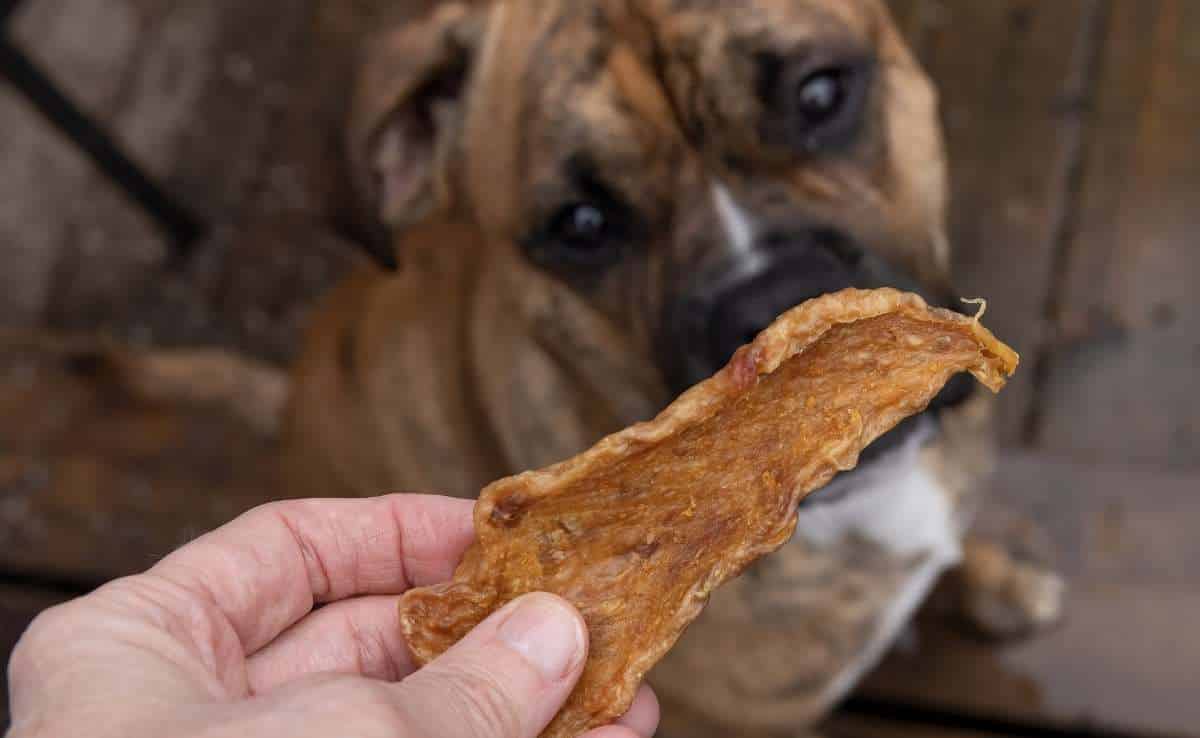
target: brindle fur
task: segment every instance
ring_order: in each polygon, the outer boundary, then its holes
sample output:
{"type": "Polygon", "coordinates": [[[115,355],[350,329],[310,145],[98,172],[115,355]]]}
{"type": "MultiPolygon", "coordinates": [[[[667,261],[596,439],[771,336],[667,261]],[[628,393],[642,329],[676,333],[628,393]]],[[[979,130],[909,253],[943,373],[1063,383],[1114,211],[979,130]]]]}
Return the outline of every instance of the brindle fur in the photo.
{"type": "MultiPolygon", "coordinates": [[[[390,369],[374,364],[370,370],[408,384],[422,403],[401,413],[389,402],[366,408],[390,453],[388,487],[433,486],[466,495],[497,476],[555,461],[662,405],[667,396],[654,365],[666,331],[666,304],[690,276],[718,266],[729,256],[710,193],[714,181],[726,183],[745,207],[823,222],[852,236],[938,289],[946,284],[948,265],[943,228],[945,178],[934,91],[896,33],[883,6],[873,0],[834,3],[757,1],[745,3],[521,0],[501,3],[441,3],[425,20],[386,31],[371,45],[351,130],[351,148],[368,189],[395,230],[404,272],[373,288],[374,298],[351,296],[347,301],[382,300],[363,315],[385,314],[386,335],[346,323],[390,369]],[[828,43],[876,58],[878,83],[864,132],[838,152],[799,158],[760,144],[756,135],[769,115],[754,92],[750,57],[760,53],[791,54],[828,43]],[[602,182],[626,203],[636,203],[640,241],[626,258],[599,274],[556,274],[533,265],[521,245],[560,203],[579,196],[580,177],[602,182]],[[436,75],[464,66],[470,69],[459,94],[434,106],[435,132],[429,141],[413,144],[403,122],[405,107],[436,75]],[[451,362],[474,396],[471,406],[448,407],[459,391],[445,387],[445,371],[426,381],[427,366],[451,362]],[[471,223],[479,233],[453,241],[426,236],[409,226],[445,220],[471,223]],[[476,336],[451,335],[449,321],[437,331],[438,351],[427,345],[428,315],[461,315],[476,336]],[[390,134],[401,140],[398,172],[379,161],[380,138],[390,134]],[[478,446],[481,434],[492,441],[451,473],[443,460],[478,446]]],[[[326,387],[364,382],[358,376],[312,378],[303,370],[292,412],[301,436],[324,433],[315,448],[338,448],[343,426],[325,423],[326,387]],[[306,386],[322,387],[309,399],[306,386]]],[[[337,367],[321,357],[334,349],[319,330],[304,366],[337,367]]]]}

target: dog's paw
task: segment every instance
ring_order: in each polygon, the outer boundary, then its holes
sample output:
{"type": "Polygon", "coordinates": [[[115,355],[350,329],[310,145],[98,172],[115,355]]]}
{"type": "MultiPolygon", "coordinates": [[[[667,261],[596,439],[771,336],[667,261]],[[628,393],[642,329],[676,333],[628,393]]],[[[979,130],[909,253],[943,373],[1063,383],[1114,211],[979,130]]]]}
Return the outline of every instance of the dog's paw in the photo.
{"type": "Polygon", "coordinates": [[[962,613],[972,625],[987,636],[997,638],[1014,638],[1029,635],[1054,626],[1061,620],[1067,585],[1059,574],[1044,564],[1018,559],[1002,546],[990,542],[972,541],[966,545],[962,573],[962,613]]]}

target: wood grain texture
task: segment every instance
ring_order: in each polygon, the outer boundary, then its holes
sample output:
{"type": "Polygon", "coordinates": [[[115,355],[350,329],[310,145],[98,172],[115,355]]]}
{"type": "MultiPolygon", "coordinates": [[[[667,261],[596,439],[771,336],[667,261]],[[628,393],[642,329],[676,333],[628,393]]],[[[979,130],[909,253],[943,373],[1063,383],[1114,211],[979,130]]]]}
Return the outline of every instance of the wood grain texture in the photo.
{"type": "MultiPolygon", "coordinates": [[[[1055,239],[1069,163],[1063,134],[1075,113],[1061,103],[1077,66],[1076,47],[1084,41],[1089,0],[956,2],[928,0],[900,4],[901,26],[939,89],[949,155],[951,186],[950,233],[955,255],[955,286],[964,296],[988,298],[990,324],[1026,358],[1034,357],[1044,336],[1043,304],[1050,286],[1055,239]]],[[[1033,396],[1032,375],[1027,371],[1016,376],[999,408],[999,426],[1003,441],[1018,443],[1033,396]]]]}
{"type": "MultiPolygon", "coordinates": [[[[8,176],[0,179],[0,257],[19,268],[0,270],[1,328],[48,326],[57,331],[110,334],[136,345],[177,346],[219,345],[281,362],[293,354],[314,298],[362,259],[358,251],[332,228],[341,100],[360,39],[390,4],[372,0],[361,2],[182,3],[121,1],[102,7],[78,0],[27,3],[13,20],[15,38],[89,114],[108,127],[139,163],[219,224],[187,270],[164,268],[165,243],[150,223],[20,99],[0,90],[0,115],[6,134],[0,145],[8,176]]],[[[286,494],[260,476],[271,448],[235,419],[211,411],[137,404],[70,358],[20,352],[0,342],[0,569],[95,582],[146,568],[164,553],[260,502],[286,494]]]]}
{"type": "Polygon", "coordinates": [[[980,527],[995,530],[1022,525],[1021,513],[1040,524],[1039,549],[1056,552],[1072,584],[1063,627],[1029,642],[1011,645],[984,644],[934,615],[919,622],[916,651],[898,650],[868,684],[864,693],[962,712],[1016,717],[1033,724],[1195,734],[1196,703],[1187,696],[1200,655],[1186,636],[1199,591],[1189,574],[1199,554],[1190,531],[1200,519],[1194,491],[1200,406],[1190,388],[1200,366],[1200,309],[1190,285],[1200,274],[1192,237],[1196,193],[1195,93],[1187,83],[1197,62],[1190,50],[1200,31],[1200,8],[1191,2],[1117,0],[1111,3],[919,3],[906,27],[943,92],[955,187],[954,222],[960,281],[991,298],[999,334],[1048,358],[1042,385],[1014,383],[1002,404],[1002,436],[1008,443],[1030,443],[1061,458],[1017,454],[1002,464],[992,508],[984,511],[980,527]],[[932,9],[946,11],[940,32],[910,20],[932,9]],[[1023,434],[1020,418],[1031,414],[1038,421],[1023,434]]]}
{"type": "Polygon", "coordinates": [[[940,708],[1079,729],[1090,726],[1134,732],[1141,730],[1170,735],[1194,735],[1200,708],[1194,697],[1195,669],[1200,662],[1200,643],[1189,636],[1200,604],[1200,583],[1193,574],[1200,551],[1193,529],[1200,518],[1200,476],[1075,463],[1036,454],[1011,453],[1002,459],[991,508],[984,516],[991,526],[1023,526],[1022,520],[1035,520],[1058,555],[1058,563],[1069,582],[1065,621],[1055,630],[1028,640],[995,647],[967,634],[955,624],[931,614],[920,622],[914,640],[894,652],[865,685],[864,695],[936,705],[940,708]]]}
{"type": "Polygon", "coordinates": [[[0,180],[0,296],[0,328],[34,327],[44,320],[67,263],[77,258],[90,258],[97,249],[108,252],[103,269],[92,275],[89,291],[107,292],[118,289],[164,255],[161,240],[152,223],[96,172],[89,161],[49,127],[25,101],[5,87],[0,87],[0,157],[4,173],[0,180]],[[122,244],[119,253],[106,249],[105,244],[122,244]]]}
{"type": "MultiPolygon", "coordinates": [[[[58,330],[103,331],[136,343],[229,346],[263,358],[284,359],[294,350],[307,304],[345,272],[356,251],[337,237],[323,217],[328,208],[296,193],[298,175],[272,158],[279,147],[281,128],[290,111],[315,105],[310,73],[335,52],[318,43],[315,0],[275,0],[270,3],[137,1],[125,0],[101,5],[85,0],[51,0],[24,4],[11,21],[13,39],[82,110],[109,132],[129,157],[189,210],[200,213],[209,227],[209,238],[195,247],[196,256],[186,269],[167,269],[168,244],[153,228],[154,250],[147,256],[134,240],[82,225],[43,237],[40,259],[56,264],[52,284],[33,296],[35,318],[58,330]],[[296,209],[270,208],[271,194],[288,193],[296,209]]],[[[52,175],[19,185],[51,203],[89,201],[93,189],[52,175]]],[[[323,116],[295,124],[307,139],[337,147],[337,131],[323,116]]],[[[327,188],[337,190],[331,167],[322,162],[327,188]]],[[[32,226],[15,231],[18,237],[37,236],[32,226]]],[[[49,220],[60,214],[48,205],[40,215],[49,220]]]]}
{"type": "Polygon", "coordinates": [[[72,361],[0,348],[0,533],[0,571],[94,583],[146,569],[171,550],[253,506],[280,494],[269,475],[270,446],[236,421],[212,410],[162,407],[134,401],[96,375],[85,361],[72,361]]]}
{"type": "Polygon", "coordinates": [[[1200,38],[1200,6],[1193,2],[1120,0],[1114,3],[1093,125],[1088,141],[1078,229],[1069,255],[1056,317],[1062,340],[1051,362],[1043,397],[1042,423],[1036,440],[1046,449],[1083,458],[1186,470],[1200,469],[1200,395],[1195,389],[1200,370],[1200,252],[1194,245],[1200,222],[1200,142],[1195,133],[1200,109],[1200,90],[1192,82],[1200,72],[1200,59],[1194,51],[1200,38]]]}
{"type": "Polygon", "coordinates": [[[13,21],[13,37],[83,109],[107,127],[128,152],[145,169],[193,207],[218,220],[245,202],[269,138],[272,118],[284,101],[287,62],[313,11],[309,0],[274,0],[270,3],[137,1],[123,0],[99,4],[85,0],[48,0],[25,4],[13,21]]]}

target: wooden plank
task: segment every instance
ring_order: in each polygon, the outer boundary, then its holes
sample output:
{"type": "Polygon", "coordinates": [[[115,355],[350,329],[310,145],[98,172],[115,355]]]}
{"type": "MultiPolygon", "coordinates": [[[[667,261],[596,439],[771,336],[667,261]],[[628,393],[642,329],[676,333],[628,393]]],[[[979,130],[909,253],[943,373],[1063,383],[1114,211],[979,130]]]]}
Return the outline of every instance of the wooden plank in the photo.
{"type": "Polygon", "coordinates": [[[1068,262],[1057,317],[1065,342],[1055,354],[1043,393],[1045,410],[1037,441],[1047,449],[1086,458],[1200,470],[1200,394],[1194,390],[1200,368],[1200,250],[1194,247],[1200,223],[1200,144],[1194,124],[1200,114],[1200,89],[1190,82],[1200,73],[1200,57],[1194,52],[1200,36],[1200,5],[1193,2],[1116,0],[1103,63],[1104,74],[1085,167],[1079,227],[1068,262]]]}
{"type": "MultiPolygon", "coordinates": [[[[7,665],[11,651],[26,628],[36,615],[43,610],[67,599],[64,595],[51,592],[23,587],[0,585],[0,665],[7,665]]],[[[6,730],[9,721],[8,704],[7,669],[0,669],[0,733],[6,730]]]]}
{"type": "Polygon", "coordinates": [[[33,125],[29,114],[17,100],[0,89],[0,126],[8,134],[0,138],[0,160],[5,162],[6,176],[0,180],[0,260],[6,267],[0,274],[0,326],[12,329],[36,324],[46,302],[52,277],[54,262],[45,243],[49,235],[42,229],[26,229],[30,220],[45,215],[37,205],[28,188],[36,171],[44,173],[48,168],[71,167],[70,156],[54,141],[33,125]],[[46,153],[61,155],[48,163],[46,153]]]}
{"type": "Polygon", "coordinates": [[[1053,631],[1034,638],[997,647],[980,641],[939,616],[928,615],[919,622],[915,644],[895,651],[864,686],[863,694],[874,698],[911,701],[948,710],[1050,724],[1067,729],[1094,728],[1193,736],[1200,721],[1200,704],[1194,699],[1196,666],[1200,663],[1200,642],[1191,637],[1196,612],[1200,612],[1200,581],[1194,576],[1200,553],[1195,527],[1200,518],[1200,476],[1074,463],[1039,455],[1014,453],[1004,457],[987,518],[994,523],[1019,513],[1043,527],[1060,556],[1059,564],[1069,583],[1065,622],[1053,631]]]}
{"type": "Polygon", "coordinates": [[[64,266],[78,259],[95,264],[103,251],[103,269],[95,269],[81,298],[88,302],[94,294],[120,289],[150,265],[163,258],[162,240],[148,219],[130,205],[118,191],[98,176],[88,161],[44,123],[25,101],[0,87],[0,161],[4,162],[5,177],[0,178],[0,281],[0,327],[15,328],[32,326],[43,320],[64,266]],[[106,245],[121,243],[120,250],[106,249],[106,245]]]}
{"type": "Polygon", "coordinates": [[[272,119],[282,103],[289,62],[313,12],[310,0],[276,0],[266,3],[121,0],[100,5],[86,0],[42,0],[26,4],[13,21],[13,37],[73,99],[109,129],[136,161],[188,203],[216,220],[231,218],[246,200],[269,139],[272,119]]]}
{"type": "MultiPolygon", "coordinates": [[[[955,257],[956,285],[962,294],[989,298],[989,325],[1026,357],[1035,355],[1042,339],[1044,301],[1049,287],[1054,238],[1063,206],[1070,152],[1064,133],[1077,113],[1060,104],[1080,66],[1076,49],[1086,41],[1093,0],[955,2],[924,0],[906,25],[918,55],[940,89],[953,189],[950,224],[955,257]]],[[[1020,443],[1033,392],[1032,375],[1027,371],[1019,373],[1006,391],[999,412],[1001,438],[1008,443],[1020,443]]]]}
{"type": "MultiPolygon", "coordinates": [[[[329,179],[328,159],[295,157],[295,151],[335,151],[336,91],[346,89],[345,78],[310,76],[325,57],[348,73],[355,42],[382,3],[329,3],[320,24],[305,16],[300,42],[288,43],[278,87],[256,59],[287,33],[271,36],[270,17],[299,3],[271,3],[269,10],[237,3],[120,2],[102,10],[87,2],[51,0],[28,5],[19,22],[20,39],[95,116],[113,127],[142,163],[171,184],[193,182],[205,209],[240,226],[219,228],[188,270],[164,270],[161,240],[145,218],[136,217],[156,251],[122,269],[137,238],[72,214],[125,215],[131,208],[16,98],[2,100],[25,117],[22,137],[7,137],[0,144],[25,153],[24,176],[0,181],[9,209],[27,195],[37,203],[3,222],[0,256],[17,267],[0,275],[0,288],[41,275],[20,326],[47,320],[56,329],[100,330],[131,341],[175,345],[217,344],[283,361],[294,351],[308,308],[315,297],[357,261],[357,251],[330,231],[323,190],[297,191],[296,182],[329,179]],[[72,178],[46,166],[51,153],[83,171],[72,178]],[[190,130],[205,132],[210,139],[189,143],[190,130]],[[187,78],[169,84],[172,68],[187,78]],[[243,104],[252,109],[240,118],[234,114],[243,104]],[[54,145],[29,145],[44,136],[54,145]],[[233,81],[217,78],[232,67],[233,81]]],[[[139,405],[70,362],[0,350],[0,570],[94,582],[143,569],[173,547],[282,492],[263,468],[273,449],[236,421],[213,412],[139,405]]]]}
{"type": "Polygon", "coordinates": [[[160,557],[199,534],[281,493],[270,475],[271,445],[237,422],[214,411],[173,409],[138,403],[110,387],[84,365],[14,351],[0,352],[0,527],[0,571],[33,577],[48,576],[72,581],[97,582],[146,569],[160,557]]]}
{"type": "MultiPolygon", "coordinates": [[[[279,0],[269,3],[179,3],[168,0],[124,0],[100,6],[86,0],[49,0],[25,4],[13,20],[13,37],[88,114],[107,127],[130,156],[187,207],[203,214],[214,229],[187,270],[167,270],[164,247],[129,271],[109,269],[138,253],[127,238],[110,237],[98,229],[77,227],[43,237],[37,252],[60,266],[52,288],[39,291],[34,312],[57,330],[109,332],[127,341],[177,345],[218,344],[266,358],[285,359],[295,350],[305,308],[352,264],[358,252],[331,233],[325,205],[306,195],[297,196],[293,171],[268,166],[286,111],[330,104],[312,101],[312,82],[304,72],[320,66],[320,58],[331,51],[316,43],[315,0],[279,0]],[[289,192],[288,208],[272,208],[263,192],[289,192]]],[[[294,135],[336,147],[338,130],[292,115],[294,135]]],[[[91,202],[90,187],[53,191],[58,202],[91,202]]],[[[338,52],[349,57],[354,48],[348,43],[338,52]]],[[[49,189],[40,182],[26,186],[38,191],[49,189]]],[[[22,239],[33,227],[13,230],[22,239]]],[[[334,168],[322,162],[325,180],[334,168]]]]}

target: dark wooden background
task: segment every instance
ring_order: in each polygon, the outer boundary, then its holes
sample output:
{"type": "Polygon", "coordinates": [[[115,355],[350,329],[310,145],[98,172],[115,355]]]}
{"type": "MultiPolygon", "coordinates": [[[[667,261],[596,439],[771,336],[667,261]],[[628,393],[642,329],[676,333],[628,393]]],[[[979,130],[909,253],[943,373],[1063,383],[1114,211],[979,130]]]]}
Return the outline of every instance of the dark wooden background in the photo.
{"type": "MultiPolygon", "coordinates": [[[[940,86],[955,187],[952,221],[961,291],[990,298],[989,324],[1023,354],[1025,369],[1003,399],[1005,462],[983,524],[1003,529],[1020,511],[1038,519],[1071,583],[1067,621],[1051,633],[1016,644],[987,644],[935,615],[926,616],[827,728],[835,736],[1200,736],[1200,575],[1200,394],[1192,389],[1200,367],[1200,255],[1193,238],[1200,213],[1200,7],[1196,0],[892,0],[899,23],[940,86]]],[[[336,94],[360,32],[373,22],[384,0],[272,0],[6,0],[0,7],[0,332],[8,337],[30,329],[112,337],[141,345],[226,345],[271,361],[287,361],[310,300],[361,257],[350,230],[338,154],[336,94]]],[[[39,609],[112,577],[144,568],[170,548],[265,498],[249,474],[263,443],[227,417],[140,404],[96,391],[87,369],[7,342],[0,351],[0,654],[39,609]]]]}

